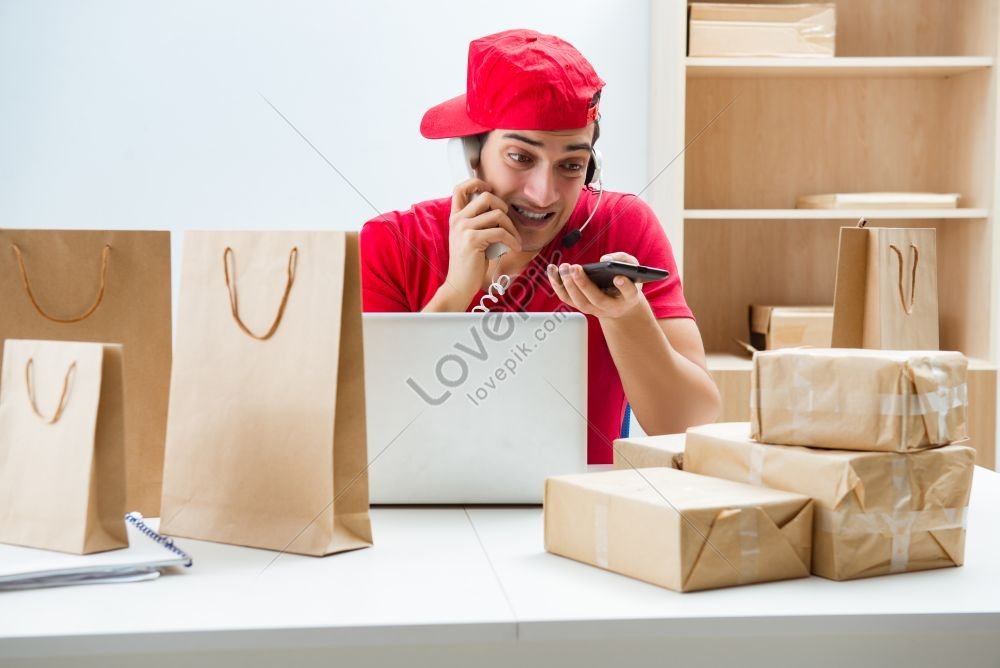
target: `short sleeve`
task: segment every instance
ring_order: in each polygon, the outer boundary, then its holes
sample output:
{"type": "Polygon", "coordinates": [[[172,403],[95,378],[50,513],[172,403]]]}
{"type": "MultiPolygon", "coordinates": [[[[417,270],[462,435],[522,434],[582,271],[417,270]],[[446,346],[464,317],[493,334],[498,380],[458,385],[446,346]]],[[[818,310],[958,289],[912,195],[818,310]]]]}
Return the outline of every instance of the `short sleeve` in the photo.
{"type": "Polygon", "coordinates": [[[616,207],[617,211],[614,215],[613,232],[610,239],[610,251],[622,250],[634,255],[641,264],[668,270],[671,275],[666,279],[643,285],[643,292],[656,319],[671,318],[693,318],[693,313],[686,303],[672,247],[661,224],[648,204],[633,194],[622,198],[616,207]]]}
{"type": "Polygon", "coordinates": [[[402,279],[404,273],[397,230],[392,224],[379,220],[371,220],[363,226],[359,236],[361,268],[362,303],[364,312],[406,312],[410,311],[402,279]]]}

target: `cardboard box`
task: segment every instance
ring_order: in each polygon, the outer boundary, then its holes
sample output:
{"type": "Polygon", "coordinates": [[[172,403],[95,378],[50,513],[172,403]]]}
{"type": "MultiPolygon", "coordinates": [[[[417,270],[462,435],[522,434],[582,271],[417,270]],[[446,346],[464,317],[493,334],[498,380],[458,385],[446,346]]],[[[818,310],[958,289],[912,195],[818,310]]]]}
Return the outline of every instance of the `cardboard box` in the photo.
{"type": "Polygon", "coordinates": [[[833,306],[774,306],[750,305],[750,345],[757,350],[772,350],[784,348],[806,346],[827,348],[831,347],[833,320],[833,306]]]}
{"type": "Polygon", "coordinates": [[[800,348],[755,353],[752,365],[750,405],[751,435],[758,441],[778,444],[869,451],[908,452],[964,440],[967,436],[967,359],[958,352],[800,348]]]}
{"type": "Polygon", "coordinates": [[[613,443],[615,469],[649,468],[662,467],[682,470],[685,434],[671,434],[665,435],[617,439],[613,443]]]}
{"type": "Polygon", "coordinates": [[[836,8],[834,3],[814,4],[762,4],[692,3],[689,8],[688,56],[696,57],[833,57],[835,52],[836,8]]]}
{"type": "Polygon", "coordinates": [[[545,548],[551,552],[681,592],[808,576],[810,563],[813,505],[809,497],[663,468],[650,468],[562,476],[546,479],[544,504],[545,548]]]}
{"type": "Polygon", "coordinates": [[[971,448],[957,444],[909,454],[840,451],[756,443],[750,439],[748,422],[705,425],[688,430],[685,463],[689,471],[809,495],[815,502],[812,573],[831,579],[840,580],[963,565],[966,517],[972,481],[975,451],[971,448]]]}

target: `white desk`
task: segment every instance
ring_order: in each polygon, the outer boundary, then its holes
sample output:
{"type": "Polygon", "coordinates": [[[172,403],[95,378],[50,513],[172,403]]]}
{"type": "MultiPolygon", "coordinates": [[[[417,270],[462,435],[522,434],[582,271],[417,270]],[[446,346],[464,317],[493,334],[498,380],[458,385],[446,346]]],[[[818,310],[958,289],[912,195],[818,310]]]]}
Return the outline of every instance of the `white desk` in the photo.
{"type": "Polygon", "coordinates": [[[977,468],[970,515],[965,567],[839,583],[814,578],[682,595],[543,552],[540,508],[375,508],[372,513],[376,547],[321,559],[284,554],[270,565],[274,552],[185,540],[180,542],[195,558],[194,568],[150,582],[0,593],[0,663],[36,666],[75,664],[84,666],[307,665],[336,661],[346,665],[385,665],[398,660],[412,666],[529,665],[714,665],[738,662],[743,666],[819,666],[878,665],[881,659],[904,657],[908,666],[1000,666],[1000,475],[977,468]]]}

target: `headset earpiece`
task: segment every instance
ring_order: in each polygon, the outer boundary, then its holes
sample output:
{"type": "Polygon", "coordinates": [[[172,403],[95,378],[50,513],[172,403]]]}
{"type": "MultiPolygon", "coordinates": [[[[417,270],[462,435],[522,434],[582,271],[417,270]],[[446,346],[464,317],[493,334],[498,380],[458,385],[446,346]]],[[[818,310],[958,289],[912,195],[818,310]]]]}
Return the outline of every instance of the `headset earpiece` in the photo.
{"type": "Polygon", "coordinates": [[[601,178],[602,160],[600,151],[595,147],[591,147],[591,158],[588,163],[586,170],[585,181],[585,185],[589,186],[599,182],[601,178]]]}

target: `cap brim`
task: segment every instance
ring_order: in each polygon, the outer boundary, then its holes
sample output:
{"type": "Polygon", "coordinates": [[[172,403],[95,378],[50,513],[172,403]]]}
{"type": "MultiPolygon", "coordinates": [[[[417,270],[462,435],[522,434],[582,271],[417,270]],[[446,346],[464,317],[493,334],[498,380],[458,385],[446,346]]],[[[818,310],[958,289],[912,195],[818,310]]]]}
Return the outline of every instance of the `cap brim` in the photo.
{"type": "Polygon", "coordinates": [[[475,135],[494,129],[475,122],[468,116],[467,111],[466,95],[463,94],[430,108],[424,115],[420,125],[420,132],[425,138],[432,139],[451,138],[475,135]]]}

